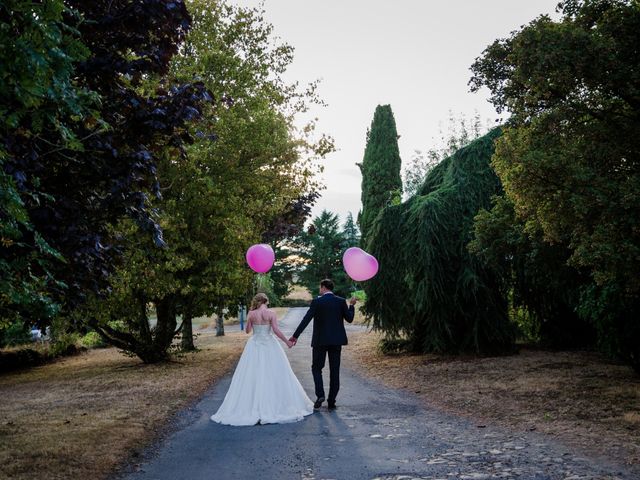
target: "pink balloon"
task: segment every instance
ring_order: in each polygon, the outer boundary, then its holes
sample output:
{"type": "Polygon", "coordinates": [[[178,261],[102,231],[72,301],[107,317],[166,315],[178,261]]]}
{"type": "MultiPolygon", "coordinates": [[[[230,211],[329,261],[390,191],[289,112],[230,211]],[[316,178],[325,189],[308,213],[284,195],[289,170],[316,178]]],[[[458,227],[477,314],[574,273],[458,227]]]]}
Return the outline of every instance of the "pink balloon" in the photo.
{"type": "Polygon", "coordinates": [[[273,250],[270,245],[264,244],[256,244],[249,248],[246,253],[246,261],[251,269],[258,273],[265,273],[269,271],[273,265],[275,260],[275,255],[273,250]]]}
{"type": "Polygon", "coordinates": [[[361,249],[357,247],[348,248],[343,255],[343,264],[346,272],[354,281],[365,281],[371,279],[377,274],[379,266],[377,259],[361,249]]]}

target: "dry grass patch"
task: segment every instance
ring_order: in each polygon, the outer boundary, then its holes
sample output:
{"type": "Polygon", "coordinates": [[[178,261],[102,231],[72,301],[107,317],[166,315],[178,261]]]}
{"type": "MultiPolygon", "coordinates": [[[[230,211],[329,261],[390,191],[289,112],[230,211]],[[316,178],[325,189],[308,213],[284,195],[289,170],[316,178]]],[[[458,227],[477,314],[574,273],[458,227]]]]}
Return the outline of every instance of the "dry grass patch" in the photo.
{"type": "Polygon", "coordinates": [[[353,335],[347,352],[356,368],[396,388],[403,388],[416,394],[428,404],[449,412],[470,417],[481,424],[491,423],[519,431],[535,430],[555,437],[568,444],[576,446],[591,454],[599,455],[640,468],[640,380],[629,367],[613,363],[594,353],[584,352],[553,352],[523,349],[519,355],[505,357],[475,358],[446,357],[433,355],[407,355],[385,356],[376,348],[381,336],[376,333],[362,333],[353,335]]]}
{"type": "Polygon", "coordinates": [[[366,319],[364,315],[361,310],[361,303],[357,303],[355,307],[355,314],[353,324],[362,325],[366,325],[367,323],[366,319]]]}
{"type": "Polygon", "coordinates": [[[310,302],[313,298],[311,292],[305,287],[299,285],[295,285],[285,299],[292,300],[301,300],[310,302]]]}
{"type": "Polygon", "coordinates": [[[218,338],[212,333],[201,333],[196,342],[201,351],[181,357],[170,363],[157,365],[144,365],[139,360],[126,357],[113,348],[92,351],[29,370],[0,376],[0,478],[19,479],[34,479],[105,478],[121,463],[138,455],[165,427],[167,419],[178,410],[198,398],[214,381],[230,371],[240,354],[248,335],[235,331],[218,338]]]}

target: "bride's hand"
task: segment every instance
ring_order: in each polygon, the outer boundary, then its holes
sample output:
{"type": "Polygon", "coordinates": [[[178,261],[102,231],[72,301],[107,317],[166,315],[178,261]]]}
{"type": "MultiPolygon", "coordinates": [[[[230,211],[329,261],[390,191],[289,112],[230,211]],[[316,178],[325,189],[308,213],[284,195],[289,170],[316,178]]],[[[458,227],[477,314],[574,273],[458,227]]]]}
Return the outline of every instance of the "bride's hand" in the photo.
{"type": "Polygon", "coordinates": [[[294,344],[294,343],[288,340],[285,342],[288,347],[288,348],[292,348],[294,344]]]}

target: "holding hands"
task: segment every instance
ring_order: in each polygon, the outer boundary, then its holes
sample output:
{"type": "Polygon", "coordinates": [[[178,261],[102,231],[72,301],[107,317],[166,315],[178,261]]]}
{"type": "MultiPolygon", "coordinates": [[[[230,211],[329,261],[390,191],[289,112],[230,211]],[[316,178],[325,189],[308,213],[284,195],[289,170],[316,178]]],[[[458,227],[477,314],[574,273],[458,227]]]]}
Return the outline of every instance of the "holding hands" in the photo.
{"type": "MultiPolygon", "coordinates": [[[[291,348],[297,344],[297,338],[293,336],[291,336],[286,342],[285,340],[286,345],[290,348],[291,348]]],[[[352,297],[349,299],[349,303],[352,307],[353,306],[357,303],[357,299],[356,297],[352,297]]]]}

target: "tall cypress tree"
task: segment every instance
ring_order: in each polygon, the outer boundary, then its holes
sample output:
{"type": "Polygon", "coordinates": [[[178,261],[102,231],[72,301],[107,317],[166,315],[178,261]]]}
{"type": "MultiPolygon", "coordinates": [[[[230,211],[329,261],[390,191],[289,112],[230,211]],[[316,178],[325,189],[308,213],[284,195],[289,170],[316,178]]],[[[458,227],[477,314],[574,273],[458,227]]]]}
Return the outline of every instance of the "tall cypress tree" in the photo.
{"type": "Polygon", "coordinates": [[[375,111],[373,120],[367,135],[367,141],[363,161],[359,166],[362,174],[362,209],[359,215],[358,221],[361,233],[361,244],[366,248],[368,235],[372,225],[381,210],[386,206],[400,200],[402,191],[401,168],[401,160],[398,145],[398,136],[394,116],[390,105],[378,105],[375,111]]]}

